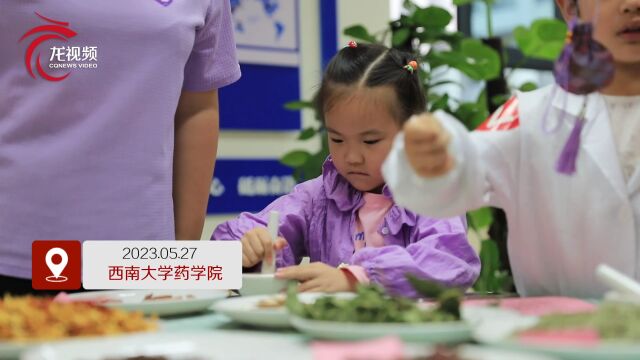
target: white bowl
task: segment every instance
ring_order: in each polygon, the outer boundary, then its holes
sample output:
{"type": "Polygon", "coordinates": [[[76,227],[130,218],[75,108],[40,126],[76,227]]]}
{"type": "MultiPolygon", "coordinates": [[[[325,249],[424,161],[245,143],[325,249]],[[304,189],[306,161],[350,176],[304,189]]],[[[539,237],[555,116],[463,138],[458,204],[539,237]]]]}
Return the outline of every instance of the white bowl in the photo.
{"type": "Polygon", "coordinates": [[[242,284],[242,288],[239,290],[241,295],[246,296],[275,294],[286,291],[288,284],[292,281],[275,278],[273,274],[243,274],[242,284]]]}

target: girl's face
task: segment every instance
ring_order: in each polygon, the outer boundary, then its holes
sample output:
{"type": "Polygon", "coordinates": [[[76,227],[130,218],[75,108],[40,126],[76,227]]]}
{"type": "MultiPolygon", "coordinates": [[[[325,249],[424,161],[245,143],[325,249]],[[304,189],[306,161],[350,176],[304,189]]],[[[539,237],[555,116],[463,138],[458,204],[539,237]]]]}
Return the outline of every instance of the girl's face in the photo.
{"type": "Polygon", "coordinates": [[[400,125],[392,114],[391,107],[396,101],[394,91],[389,87],[384,86],[372,88],[363,88],[355,90],[336,100],[325,114],[325,124],[329,139],[329,150],[337,170],[357,190],[365,192],[374,190],[385,184],[380,169],[391,148],[394,137],[400,130],[400,125]]]}
{"type": "MultiPolygon", "coordinates": [[[[594,37],[604,45],[612,54],[616,62],[627,64],[640,64],[640,0],[578,0],[577,2],[581,19],[585,21],[595,21],[594,37]]],[[[576,13],[574,0],[557,0],[566,20],[576,13]]]]}

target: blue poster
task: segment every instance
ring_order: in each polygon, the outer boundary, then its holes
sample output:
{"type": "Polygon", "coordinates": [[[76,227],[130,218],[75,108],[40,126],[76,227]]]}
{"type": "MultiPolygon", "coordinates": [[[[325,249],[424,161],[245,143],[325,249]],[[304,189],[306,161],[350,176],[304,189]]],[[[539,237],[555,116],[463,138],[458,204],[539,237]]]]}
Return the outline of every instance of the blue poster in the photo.
{"type": "Polygon", "coordinates": [[[268,131],[279,130],[283,131],[290,130],[299,130],[301,126],[301,115],[299,111],[292,111],[284,109],[284,103],[300,100],[299,81],[299,75],[298,68],[292,68],[273,66],[241,64],[242,76],[240,80],[219,90],[220,126],[222,130],[264,130],[268,131]]]}
{"type": "Polygon", "coordinates": [[[235,159],[217,159],[215,167],[215,175],[211,185],[207,214],[225,214],[238,213],[243,211],[256,212],[262,209],[277,198],[290,192],[297,183],[292,176],[292,169],[282,164],[277,160],[235,159]]]}
{"type": "Polygon", "coordinates": [[[299,41],[298,0],[231,0],[231,5],[235,27],[235,38],[237,46],[239,59],[242,63],[248,63],[287,66],[297,66],[299,62],[299,41]]]}
{"type": "Polygon", "coordinates": [[[247,131],[262,130],[271,131],[275,130],[282,131],[299,130],[301,126],[300,112],[283,109],[284,103],[300,100],[299,47],[300,29],[298,19],[298,0],[230,0],[234,19],[238,58],[241,65],[242,76],[239,81],[220,90],[220,125],[222,130],[236,130],[247,131]]]}

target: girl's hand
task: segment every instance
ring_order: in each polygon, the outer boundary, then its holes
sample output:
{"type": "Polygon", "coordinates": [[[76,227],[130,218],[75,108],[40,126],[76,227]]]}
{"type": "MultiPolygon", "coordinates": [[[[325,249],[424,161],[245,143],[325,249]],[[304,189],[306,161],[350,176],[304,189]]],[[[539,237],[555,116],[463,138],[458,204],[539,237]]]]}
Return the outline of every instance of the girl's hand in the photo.
{"type": "Polygon", "coordinates": [[[304,292],[332,292],[353,291],[356,283],[343,271],[320,262],[315,262],[310,264],[294,266],[278,269],[275,274],[275,278],[297,280],[301,282],[299,286],[299,291],[304,292]]]}
{"type": "Polygon", "coordinates": [[[274,250],[280,250],[288,244],[285,239],[279,236],[273,243],[266,227],[257,227],[244,234],[241,240],[242,246],[242,266],[245,268],[252,267],[265,259],[270,262],[274,254],[274,250]]]}
{"type": "Polygon", "coordinates": [[[409,162],[413,169],[419,176],[427,178],[442,176],[449,172],[454,167],[454,161],[447,148],[450,141],[450,136],[437,119],[431,114],[426,113],[412,116],[404,125],[404,131],[405,151],[409,162]]]}

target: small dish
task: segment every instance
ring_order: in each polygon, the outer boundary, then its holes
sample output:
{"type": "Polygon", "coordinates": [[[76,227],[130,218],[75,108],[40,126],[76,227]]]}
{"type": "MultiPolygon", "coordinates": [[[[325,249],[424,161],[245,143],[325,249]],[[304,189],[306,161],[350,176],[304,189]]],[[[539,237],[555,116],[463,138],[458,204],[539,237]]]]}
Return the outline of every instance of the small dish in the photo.
{"type": "Polygon", "coordinates": [[[275,278],[274,274],[257,274],[249,273],[247,274],[243,274],[242,283],[242,287],[239,291],[241,295],[245,296],[262,295],[271,295],[286,291],[288,285],[292,281],[275,278]]]}

